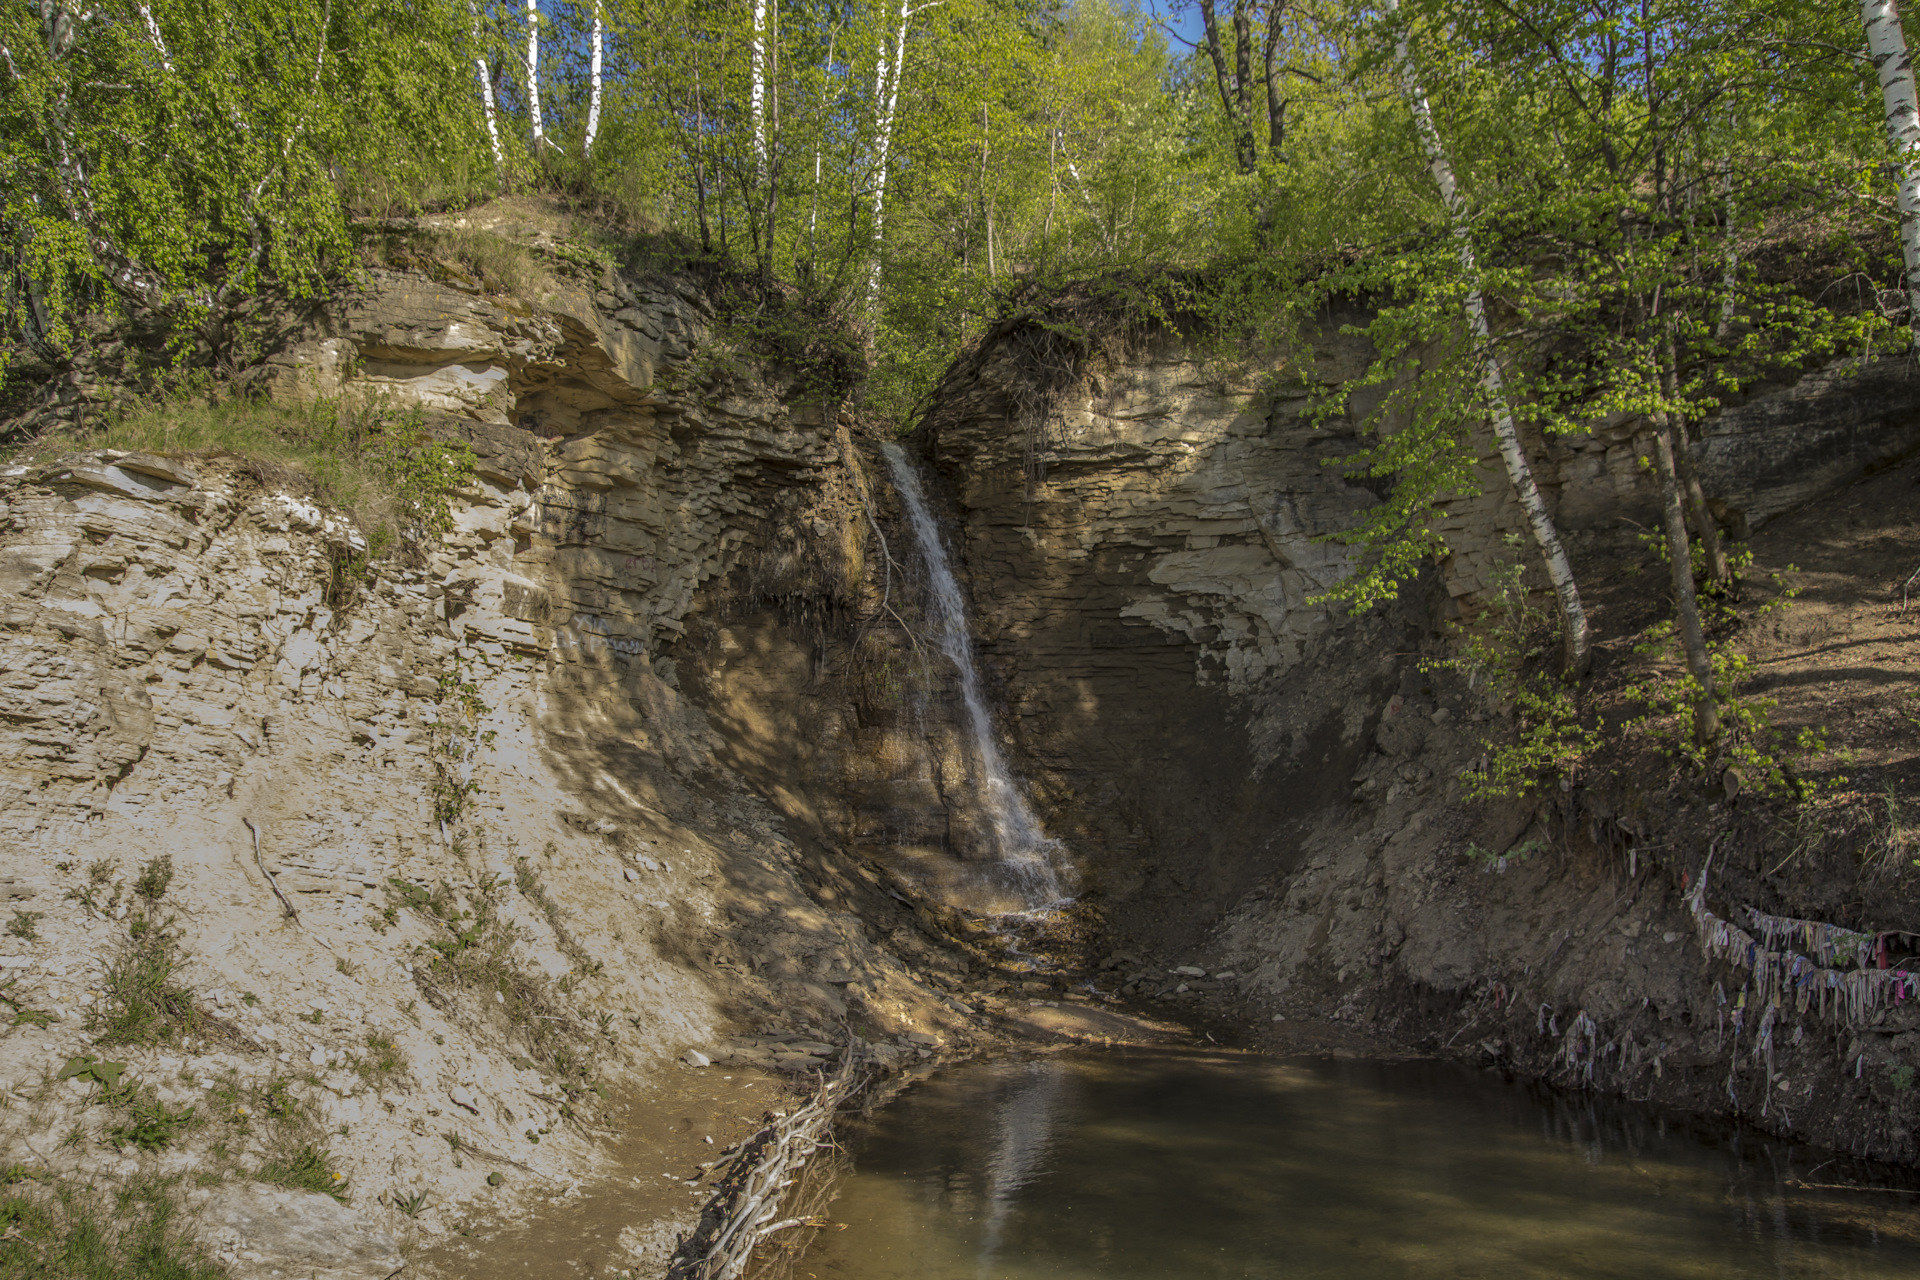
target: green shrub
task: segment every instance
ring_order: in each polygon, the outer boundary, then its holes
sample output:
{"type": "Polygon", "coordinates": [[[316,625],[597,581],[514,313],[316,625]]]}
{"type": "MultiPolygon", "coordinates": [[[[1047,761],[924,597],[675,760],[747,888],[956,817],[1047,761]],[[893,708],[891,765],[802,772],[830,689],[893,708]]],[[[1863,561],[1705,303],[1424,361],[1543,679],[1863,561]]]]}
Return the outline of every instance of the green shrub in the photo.
{"type": "MultiPolygon", "coordinates": [[[[1601,733],[1582,724],[1574,691],[1545,664],[1551,618],[1533,603],[1524,581],[1524,563],[1518,560],[1493,567],[1491,600],[1473,629],[1458,628],[1459,652],[1455,657],[1422,663],[1422,670],[1451,670],[1467,677],[1471,688],[1485,688],[1489,696],[1513,712],[1517,729],[1512,741],[1486,740],[1486,768],[1462,774],[1463,791],[1474,798],[1527,796],[1553,779],[1567,774],[1601,744],[1601,733]]],[[[1509,537],[1509,548],[1519,551],[1518,539],[1509,537]]]]}
{"type": "Polygon", "coordinates": [[[297,1150],[270,1159],[255,1173],[256,1180],[266,1183],[327,1194],[343,1203],[347,1201],[348,1179],[328,1167],[330,1153],[309,1143],[302,1143],[297,1150]]]}
{"type": "Polygon", "coordinates": [[[192,993],[177,980],[182,963],[175,940],[163,927],[153,927],[130,939],[107,968],[102,984],[105,998],[90,1011],[88,1027],[97,1033],[95,1043],[102,1046],[172,1044],[199,1028],[205,1017],[194,1004],[192,993]]]}
{"type": "Polygon", "coordinates": [[[156,903],[166,894],[174,875],[174,868],[170,854],[164,854],[145,864],[135,882],[134,891],[137,896],[148,903],[156,903]]]}

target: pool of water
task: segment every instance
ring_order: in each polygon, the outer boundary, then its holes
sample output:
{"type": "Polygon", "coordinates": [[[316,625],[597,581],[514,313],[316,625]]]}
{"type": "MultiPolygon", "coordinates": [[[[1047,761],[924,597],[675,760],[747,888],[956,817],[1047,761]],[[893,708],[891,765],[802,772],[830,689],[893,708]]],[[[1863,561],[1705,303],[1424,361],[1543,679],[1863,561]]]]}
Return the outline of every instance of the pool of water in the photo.
{"type": "Polygon", "coordinates": [[[794,1273],[817,1280],[1180,1280],[1222,1277],[1918,1277],[1920,1269],[1920,1196],[1796,1189],[1787,1180],[1843,1180],[1828,1154],[1600,1099],[1555,1095],[1443,1064],[1300,1061],[1217,1054],[1110,1051],[968,1065],[927,1081],[845,1136],[855,1164],[830,1212],[846,1229],[824,1232],[794,1273]]]}

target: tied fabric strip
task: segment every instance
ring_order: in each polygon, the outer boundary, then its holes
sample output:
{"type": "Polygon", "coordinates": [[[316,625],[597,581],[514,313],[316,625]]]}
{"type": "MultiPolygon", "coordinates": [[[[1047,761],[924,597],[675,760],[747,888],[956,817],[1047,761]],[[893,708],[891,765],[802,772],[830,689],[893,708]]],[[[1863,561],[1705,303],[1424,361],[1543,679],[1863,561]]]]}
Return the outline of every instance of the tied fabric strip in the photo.
{"type": "MultiPolygon", "coordinates": [[[[1866,933],[1819,922],[1767,915],[1752,908],[1743,908],[1754,934],[1709,911],[1704,900],[1708,877],[1705,869],[1686,901],[1705,954],[1752,973],[1756,1003],[1764,1006],[1763,1025],[1769,1043],[1774,1011],[1788,1000],[1801,1012],[1813,1010],[1832,1021],[1858,1024],[1882,1008],[1920,994],[1920,974],[1888,967],[1886,933],[1866,933]],[[1844,969],[1834,966],[1836,959],[1855,967],[1844,969]]],[[[1743,1026],[1747,992],[1743,989],[1732,1015],[1736,1032],[1743,1026]]]]}

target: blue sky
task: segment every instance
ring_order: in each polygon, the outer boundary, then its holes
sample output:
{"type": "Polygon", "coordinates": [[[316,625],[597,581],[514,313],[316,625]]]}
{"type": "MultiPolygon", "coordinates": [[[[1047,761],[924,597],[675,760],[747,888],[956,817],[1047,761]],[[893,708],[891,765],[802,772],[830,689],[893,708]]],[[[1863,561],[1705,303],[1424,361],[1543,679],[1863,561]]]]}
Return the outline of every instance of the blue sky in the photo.
{"type": "MultiPolygon", "coordinates": [[[[1203,37],[1203,25],[1198,5],[1190,2],[1182,4],[1176,3],[1172,0],[1145,0],[1145,9],[1152,16],[1163,21],[1173,34],[1187,41],[1198,43],[1203,37]]],[[[1177,56],[1185,52],[1184,48],[1176,44],[1172,50],[1177,56]]]]}

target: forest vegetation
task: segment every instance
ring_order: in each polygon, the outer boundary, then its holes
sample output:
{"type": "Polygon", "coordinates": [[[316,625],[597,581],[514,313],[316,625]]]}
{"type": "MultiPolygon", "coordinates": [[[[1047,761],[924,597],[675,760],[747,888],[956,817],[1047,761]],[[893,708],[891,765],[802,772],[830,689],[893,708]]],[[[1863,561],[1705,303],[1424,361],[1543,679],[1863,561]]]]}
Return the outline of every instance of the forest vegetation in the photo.
{"type": "Polygon", "coordinates": [[[1327,414],[1370,403],[1371,447],[1351,461],[1388,495],[1350,536],[1370,554],[1337,596],[1358,607],[1389,599],[1443,543],[1431,516],[1448,497],[1476,489],[1474,432],[1491,427],[1557,602],[1564,676],[1583,673],[1590,646],[1577,582],[1526,462],[1524,434],[1582,432],[1601,420],[1639,419],[1666,499],[1664,537],[1699,743],[1719,733],[1715,664],[1696,596],[1728,590],[1737,571],[1689,465],[1688,437],[1729,396],[1814,362],[1902,350],[1920,316],[1920,128],[1901,20],[1891,0],[1842,7],[1791,0],[1211,0],[1154,12],[1107,0],[405,0],[11,0],[0,18],[0,215],[9,378],[48,377],[111,315],[141,331],[160,368],[241,367],[257,352],[263,316],[338,288],[399,221],[523,191],[558,194],[612,230],[603,251],[629,261],[705,261],[732,282],[734,323],[797,350],[849,333],[856,375],[838,388],[904,429],[952,356],[996,318],[1089,280],[1118,309],[1202,329],[1221,350],[1286,379],[1296,330],[1334,298],[1364,299],[1376,361],[1362,377],[1324,393],[1327,414]]]}

